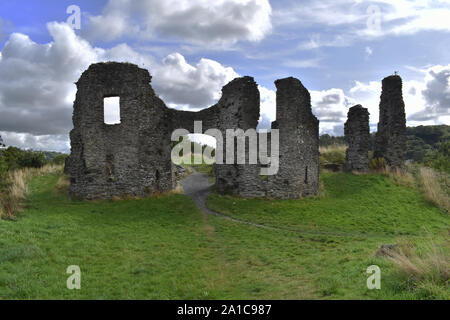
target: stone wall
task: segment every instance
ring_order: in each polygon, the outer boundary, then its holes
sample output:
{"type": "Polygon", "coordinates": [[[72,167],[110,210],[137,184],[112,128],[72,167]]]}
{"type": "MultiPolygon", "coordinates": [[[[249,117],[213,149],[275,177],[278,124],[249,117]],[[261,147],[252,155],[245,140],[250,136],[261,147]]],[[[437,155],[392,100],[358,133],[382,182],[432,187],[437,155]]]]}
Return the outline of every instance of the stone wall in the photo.
{"type": "Polygon", "coordinates": [[[378,130],[376,134],[374,156],[376,158],[384,158],[386,164],[394,168],[403,166],[406,156],[406,127],[405,106],[402,95],[402,80],[400,76],[396,75],[392,75],[383,79],[382,84],[382,91],[380,104],[378,130]]]}
{"type": "MultiPolygon", "coordinates": [[[[217,128],[225,139],[227,129],[256,129],[259,117],[260,97],[256,82],[250,77],[237,78],[222,88],[222,98],[212,107],[196,112],[179,111],[167,108],[163,101],[158,98],[150,85],[151,77],[148,71],[131,64],[110,62],[93,64],[82,75],[76,84],[78,89],[74,106],[73,120],[74,128],[71,132],[71,154],[67,161],[67,171],[70,175],[70,190],[72,194],[88,199],[127,195],[143,196],[156,192],[162,192],[174,188],[178,174],[171,162],[171,132],[180,127],[194,133],[194,121],[202,121],[203,131],[217,128]],[[121,124],[109,125],[104,123],[104,97],[120,96],[121,124]]],[[[297,79],[287,78],[276,81],[277,91],[277,120],[271,127],[280,129],[280,170],[277,175],[264,178],[260,176],[261,164],[216,164],[215,169],[217,190],[221,193],[231,193],[249,197],[269,196],[279,198],[295,198],[318,193],[318,121],[312,113],[309,93],[297,79]]]]}
{"type": "Polygon", "coordinates": [[[319,120],[312,114],[310,94],[298,79],[290,77],[274,81],[277,89],[276,104],[276,120],[272,125],[272,129],[279,129],[279,170],[277,175],[269,176],[268,181],[268,195],[277,198],[298,198],[305,196],[317,194],[319,183],[319,120]]]}
{"type": "Polygon", "coordinates": [[[348,119],[344,127],[345,139],[348,145],[346,152],[346,157],[345,170],[350,171],[359,171],[364,172],[368,170],[369,160],[368,155],[370,148],[370,139],[369,116],[368,110],[360,105],[357,105],[350,108],[348,112],[348,119]]]}
{"type": "Polygon", "coordinates": [[[70,132],[71,144],[71,153],[68,163],[70,178],[70,190],[73,194],[89,199],[125,195],[142,196],[153,192],[173,189],[172,168],[170,155],[171,149],[170,139],[171,129],[164,103],[157,97],[149,84],[151,77],[148,72],[132,64],[116,63],[100,63],[91,65],[82,75],[76,84],[78,89],[74,106],[73,119],[74,129],[70,132]],[[108,125],[104,123],[104,97],[120,96],[120,124],[108,125]]]}

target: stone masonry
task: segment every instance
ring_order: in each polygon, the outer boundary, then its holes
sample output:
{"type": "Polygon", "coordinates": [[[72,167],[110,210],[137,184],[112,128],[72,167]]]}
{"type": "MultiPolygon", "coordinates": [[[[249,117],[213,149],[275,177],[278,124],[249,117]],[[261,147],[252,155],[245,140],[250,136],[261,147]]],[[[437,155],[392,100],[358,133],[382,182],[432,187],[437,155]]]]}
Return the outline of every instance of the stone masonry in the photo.
{"type": "Polygon", "coordinates": [[[348,110],[348,119],[344,127],[345,139],[348,145],[346,152],[346,157],[345,170],[350,171],[359,171],[364,172],[368,170],[369,160],[368,155],[370,148],[369,111],[360,105],[355,105],[348,110]]]}
{"type": "Polygon", "coordinates": [[[384,158],[385,163],[393,168],[397,168],[403,166],[406,156],[406,127],[405,106],[402,95],[402,80],[400,76],[396,75],[392,75],[383,79],[382,84],[382,91],[380,105],[378,129],[376,136],[375,143],[374,158],[384,158]]]}
{"type": "MultiPolygon", "coordinates": [[[[174,189],[179,173],[171,161],[171,135],[174,129],[183,128],[194,133],[194,121],[202,121],[203,130],[218,129],[224,137],[226,129],[256,129],[259,117],[259,93],[256,82],[250,77],[237,78],[222,88],[222,98],[213,106],[198,112],[179,111],[167,108],[163,101],[157,96],[150,85],[151,77],[148,71],[127,63],[108,62],[93,64],[83,73],[76,84],[78,89],[74,105],[73,120],[74,128],[71,132],[71,154],[66,163],[66,172],[70,174],[70,190],[72,194],[86,199],[107,198],[126,195],[142,196],[174,189]],[[120,124],[110,125],[104,123],[104,97],[120,97],[120,124]]],[[[311,111],[310,94],[295,77],[275,81],[277,89],[277,120],[271,124],[280,131],[280,166],[276,175],[265,178],[259,175],[262,164],[215,164],[217,192],[237,194],[247,197],[269,196],[276,198],[296,198],[317,193],[319,181],[318,121],[311,111]]]]}
{"type": "Polygon", "coordinates": [[[279,153],[279,170],[277,175],[269,176],[269,181],[267,194],[272,197],[277,198],[298,198],[305,196],[317,194],[319,186],[319,122],[312,112],[310,95],[308,91],[298,79],[291,77],[275,81],[277,90],[276,103],[276,120],[272,124],[272,129],[279,129],[280,142],[279,153]]]}

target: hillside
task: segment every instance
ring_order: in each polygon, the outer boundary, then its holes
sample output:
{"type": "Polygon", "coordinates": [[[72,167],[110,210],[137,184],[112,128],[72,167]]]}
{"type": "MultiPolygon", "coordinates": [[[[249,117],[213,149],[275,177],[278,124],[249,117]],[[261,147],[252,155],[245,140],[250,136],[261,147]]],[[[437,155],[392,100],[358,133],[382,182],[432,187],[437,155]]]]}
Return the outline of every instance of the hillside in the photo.
{"type": "Polygon", "coordinates": [[[25,210],[14,220],[0,220],[0,298],[9,299],[279,299],[450,299],[449,292],[445,285],[428,280],[413,283],[387,259],[375,255],[382,244],[396,243],[416,246],[419,251],[424,249],[430,235],[440,247],[448,236],[450,216],[426,202],[418,190],[397,185],[379,174],[359,175],[339,173],[325,173],[321,175],[322,196],[299,200],[275,200],[249,199],[212,195],[208,200],[209,207],[222,213],[251,222],[267,225],[270,229],[237,223],[217,216],[204,216],[189,197],[180,194],[162,195],[155,198],[102,201],[74,201],[66,197],[65,180],[59,172],[33,178],[25,210]],[[374,264],[380,266],[382,273],[382,290],[368,290],[366,268],[374,264]],[[81,290],[68,290],[66,268],[70,265],[79,265],[82,273],[81,290]]]}

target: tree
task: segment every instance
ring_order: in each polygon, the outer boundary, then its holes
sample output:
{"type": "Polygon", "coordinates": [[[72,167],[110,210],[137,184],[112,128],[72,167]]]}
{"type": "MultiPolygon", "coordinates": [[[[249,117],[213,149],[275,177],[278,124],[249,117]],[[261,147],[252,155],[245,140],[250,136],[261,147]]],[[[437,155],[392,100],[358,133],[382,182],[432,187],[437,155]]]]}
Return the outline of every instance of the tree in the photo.
{"type": "Polygon", "coordinates": [[[450,141],[445,142],[439,143],[439,149],[431,152],[428,154],[425,160],[425,164],[437,170],[445,172],[450,173],[450,141]]]}
{"type": "Polygon", "coordinates": [[[58,164],[64,164],[66,160],[66,158],[69,156],[66,154],[62,154],[55,156],[52,161],[53,163],[58,164]]]}

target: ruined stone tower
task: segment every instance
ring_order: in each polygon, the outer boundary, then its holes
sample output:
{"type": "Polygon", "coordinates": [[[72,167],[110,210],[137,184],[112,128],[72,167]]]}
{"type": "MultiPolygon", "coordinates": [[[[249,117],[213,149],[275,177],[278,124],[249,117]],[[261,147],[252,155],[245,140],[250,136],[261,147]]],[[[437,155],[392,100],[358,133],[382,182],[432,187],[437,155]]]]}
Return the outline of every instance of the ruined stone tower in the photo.
{"type": "Polygon", "coordinates": [[[383,79],[382,84],[382,91],[380,105],[378,129],[376,136],[375,143],[374,158],[384,158],[386,164],[394,168],[401,167],[405,161],[406,155],[406,129],[405,106],[402,95],[402,80],[400,76],[396,75],[392,75],[383,79]]]}
{"type": "Polygon", "coordinates": [[[272,124],[272,129],[279,129],[279,170],[277,175],[269,176],[269,184],[268,195],[279,198],[297,198],[309,195],[317,194],[319,183],[319,120],[312,114],[310,94],[298,79],[290,77],[274,81],[277,89],[276,104],[276,120],[272,124]]]}
{"type": "MultiPolygon", "coordinates": [[[[76,84],[78,90],[74,104],[73,119],[74,128],[71,132],[71,154],[66,163],[66,171],[70,176],[70,190],[72,194],[88,199],[127,195],[140,196],[173,189],[176,183],[174,168],[171,161],[171,134],[176,129],[182,128],[194,133],[194,121],[202,121],[202,130],[214,129],[225,138],[227,129],[257,129],[260,99],[257,85],[251,77],[237,78],[222,88],[222,96],[218,103],[211,107],[197,112],[180,111],[167,108],[163,101],[157,97],[150,84],[151,78],[149,72],[132,64],[109,62],[93,64],[83,73],[76,84]],[[120,123],[111,125],[104,122],[104,100],[108,97],[120,97],[120,123]]],[[[277,119],[272,128],[280,128],[280,172],[263,180],[260,175],[261,164],[219,164],[215,166],[217,191],[221,193],[231,193],[249,197],[270,196],[278,198],[294,198],[317,193],[318,187],[318,120],[312,115],[309,93],[296,78],[277,80],[277,119]]]]}
{"type": "MultiPolygon", "coordinates": [[[[223,157],[226,158],[226,129],[234,130],[239,129],[246,130],[251,128],[256,129],[260,113],[260,97],[257,85],[253,78],[249,76],[235,79],[223,87],[222,92],[222,96],[216,105],[198,112],[179,111],[171,109],[167,110],[172,116],[172,129],[183,128],[193,133],[194,129],[194,121],[203,121],[203,131],[210,129],[218,129],[221,133],[224,143],[224,148],[223,157]]],[[[224,159],[224,164],[215,164],[216,188],[220,193],[238,194],[248,196],[257,196],[256,187],[250,178],[256,170],[255,165],[251,170],[249,165],[236,164],[226,164],[224,159]]],[[[236,158],[236,149],[235,147],[234,158],[236,158]]]]}
{"type": "Polygon", "coordinates": [[[167,120],[164,103],[157,97],[149,84],[151,77],[148,72],[132,64],[114,63],[101,63],[91,65],[82,75],[76,84],[78,89],[74,106],[73,120],[74,128],[71,132],[71,153],[68,163],[68,171],[70,175],[70,191],[74,194],[87,198],[101,198],[124,194],[139,196],[159,190],[164,191],[172,189],[172,170],[170,154],[171,149],[170,140],[171,129],[167,120]],[[109,125],[104,123],[104,97],[120,97],[120,124],[109,125]]]}
{"type": "Polygon", "coordinates": [[[348,149],[346,151],[346,157],[345,170],[352,171],[352,170],[364,172],[368,170],[368,166],[369,162],[368,157],[368,153],[370,149],[370,139],[369,118],[369,114],[368,110],[360,105],[355,105],[348,110],[348,119],[344,127],[345,139],[348,145],[348,149]]]}

